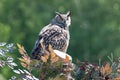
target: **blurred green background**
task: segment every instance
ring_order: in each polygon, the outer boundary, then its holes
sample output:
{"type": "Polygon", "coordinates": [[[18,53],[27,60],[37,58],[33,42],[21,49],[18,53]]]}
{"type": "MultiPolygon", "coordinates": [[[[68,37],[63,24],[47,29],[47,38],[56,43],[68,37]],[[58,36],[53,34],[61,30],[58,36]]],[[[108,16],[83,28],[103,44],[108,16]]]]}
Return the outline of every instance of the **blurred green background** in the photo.
{"type": "MultiPolygon", "coordinates": [[[[106,60],[108,55],[112,54],[113,53],[115,57],[116,57],[120,56],[120,0],[0,0],[0,42],[15,43],[19,43],[23,45],[27,51],[29,53],[30,53],[32,49],[37,38],[39,32],[42,28],[48,24],[55,15],[56,10],[57,11],[63,13],[65,13],[70,10],[71,12],[72,23],[70,27],[70,33],[71,37],[68,51],[66,52],[68,53],[72,56],[74,61],[79,58],[82,61],[87,61],[95,63],[99,63],[98,62],[99,59],[106,60]]],[[[12,72],[7,68],[3,69],[2,67],[2,71],[0,68],[0,80],[7,80],[11,76],[13,72],[12,72]],[[2,79],[2,77],[4,78],[6,79],[2,79]]],[[[14,56],[20,55],[16,53],[15,52],[14,56]]]]}

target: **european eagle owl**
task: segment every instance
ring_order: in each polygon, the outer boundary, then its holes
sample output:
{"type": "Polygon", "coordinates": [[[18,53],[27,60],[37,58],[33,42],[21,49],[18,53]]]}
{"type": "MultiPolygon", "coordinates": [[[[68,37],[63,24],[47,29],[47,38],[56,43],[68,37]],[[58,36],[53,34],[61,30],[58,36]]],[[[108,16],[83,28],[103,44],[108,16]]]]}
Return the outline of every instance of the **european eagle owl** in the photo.
{"type": "Polygon", "coordinates": [[[69,34],[69,27],[71,23],[70,12],[69,10],[66,14],[62,14],[58,12],[56,12],[56,16],[51,20],[51,22],[40,31],[38,38],[35,43],[34,47],[31,54],[31,58],[33,59],[37,59],[39,60],[41,55],[44,55],[45,53],[42,48],[41,44],[40,43],[41,40],[43,40],[43,44],[45,45],[45,49],[48,51],[49,51],[48,48],[49,45],[51,45],[54,50],[58,50],[64,52],[66,52],[69,44],[70,35],[69,34]]]}

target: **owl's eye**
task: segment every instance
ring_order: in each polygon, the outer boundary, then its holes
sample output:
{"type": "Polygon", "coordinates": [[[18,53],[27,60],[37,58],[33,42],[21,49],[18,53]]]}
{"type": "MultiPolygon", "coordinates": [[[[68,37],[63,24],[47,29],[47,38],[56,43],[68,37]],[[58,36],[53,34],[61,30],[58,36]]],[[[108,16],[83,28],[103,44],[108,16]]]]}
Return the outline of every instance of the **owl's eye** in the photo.
{"type": "Polygon", "coordinates": [[[63,21],[62,15],[60,13],[56,12],[58,16],[60,21],[63,21]]]}
{"type": "Polygon", "coordinates": [[[60,21],[63,21],[64,20],[60,14],[59,17],[60,21]]]}
{"type": "Polygon", "coordinates": [[[66,21],[65,17],[61,14],[57,12],[55,13],[57,13],[59,22],[65,23],[66,21]]]}
{"type": "Polygon", "coordinates": [[[63,23],[65,23],[65,21],[60,15],[59,17],[59,21],[63,23]]]}

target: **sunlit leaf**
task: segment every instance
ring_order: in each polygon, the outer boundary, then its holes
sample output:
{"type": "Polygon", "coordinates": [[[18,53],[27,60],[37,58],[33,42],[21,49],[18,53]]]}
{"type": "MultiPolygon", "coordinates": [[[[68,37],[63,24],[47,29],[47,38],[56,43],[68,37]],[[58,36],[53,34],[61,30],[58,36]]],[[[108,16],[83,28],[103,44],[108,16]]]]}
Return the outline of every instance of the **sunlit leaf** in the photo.
{"type": "Polygon", "coordinates": [[[43,56],[41,56],[41,59],[43,62],[47,62],[47,59],[43,56]]]}
{"type": "Polygon", "coordinates": [[[66,55],[65,61],[68,62],[69,62],[69,57],[66,55]]]}
{"type": "Polygon", "coordinates": [[[32,76],[33,78],[33,80],[40,80],[34,76],[32,76]]]}
{"type": "Polygon", "coordinates": [[[29,73],[28,71],[24,69],[23,71],[28,74],[30,75],[30,71],[29,73]]]}
{"type": "Polygon", "coordinates": [[[17,44],[17,45],[19,49],[20,54],[25,55],[26,51],[25,51],[24,47],[19,44],[17,44]]]}
{"type": "Polygon", "coordinates": [[[18,69],[23,75],[24,73],[24,71],[20,69],[18,69]]]}
{"type": "Polygon", "coordinates": [[[26,64],[22,62],[21,63],[22,67],[27,68],[27,64],[26,64]]]}
{"type": "Polygon", "coordinates": [[[111,80],[120,80],[120,76],[119,78],[115,78],[111,80]]]}
{"type": "Polygon", "coordinates": [[[0,46],[5,46],[7,44],[4,42],[0,42],[0,46]]]}
{"type": "Polygon", "coordinates": [[[12,76],[10,80],[16,80],[16,76],[12,76]]]}
{"type": "Polygon", "coordinates": [[[15,65],[16,67],[17,65],[17,64],[13,62],[7,62],[9,63],[5,63],[7,64],[9,68],[13,69],[15,65]]]}
{"type": "Polygon", "coordinates": [[[10,62],[12,63],[8,63],[13,66],[17,66],[17,64],[13,62],[10,62]]]}
{"type": "Polygon", "coordinates": [[[100,68],[100,72],[103,74],[105,74],[105,70],[103,66],[100,68]]]}
{"type": "Polygon", "coordinates": [[[18,70],[14,70],[12,71],[18,74],[20,74],[20,71],[18,70]]]}
{"type": "Polygon", "coordinates": [[[32,80],[34,78],[30,75],[26,75],[26,79],[32,80]]]}
{"type": "Polygon", "coordinates": [[[22,58],[17,58],[21,61],[21,65],[25,68],[29,69],[30,63],[30,57],[27,55],[25,50],[24,47],[19,44],[17,44],[17,45],[19,49],[19,51],[22,56],[22,58]]]}
{"type": "Polygon", "coordinates": [[[27,62],[28,66],[30,63],[30,59],[27,55],[27,57],[23,57],[23,58],[26,64],[27,62]]]}
{"type": "Polygon", "coordinates": [[[13,58],[12,57],[8,57],[7,60],[7,62],[13,62],[13,58]]]}
{"type": "Polygon", "coordinates": [[[52,46],[50,45],[49,44],[49,49],[51,57],[52,58],[56,57],[56,55],[54,51],[53,50],[52,46]]]}
{"type": "Polygon", "coordinates": [[[7,64],[9,68],[14,69],[13,65],[9,64],[7,64]]]}
{"type": "Polygon", "coordinates": [[[45,58],[47,59],[51,56],[48,54],[44,55],[45,58]]]}
{"type": "Polygon", "coordinates": [[[17,45],[20,50],[22,46],[18,43],[17,44],[17,45]]]}
{"type": "Polygon", "coordinates": [[[21,58],[17,58],[22,62],[26,62],[25,59],[21,58]]]}
{"type": "Polygon", "coordinates": [[[111,73],[112,71],[112,70],[109,63],[107,63],[103,66],[102,66],[100,70],[103,75],[107,75],[111,73]]]}
{"type": "Polygon", "coordinates": [[[49,47],[49,51],[51,51],[52,53],[53,49],[51,45],[50,44],[49,47]]]}
{"type": "Polygon", "coordinates": [[[59,59],[59,57],[55,57],[51,59],[52,63],[54,63],[58,61],[59,59]]]}
{"type": "Polygon", "coordinates": [[[51,57],[51,59],[56,57],[56,54],[54,53],[50,53],[51,57]]]}
{"type": "Polygon", "coordinates": [[[4,57],[5,56],[5,52],[1,49],[0,50],[0,55],[4,57]]]}
{"type": "Polygon", "coordinates": [[[105,70],[107,74],[109,74],[113,71],[112,70],[109,63],[108,62],[105,66],[105,70]]]}
{"type": "Polygon", "coordinates": [[[120,69],[116,69],[118,70],[116,71],[120,73],[120,69]]]}
{"type": "Polygon", "coordinates": [[[6,66],[5,65],[5,61],[1,60],[0,61],[0,67],[6,66]]]}
{"type": "Polygon", "coordinates": [[[13,47],[15,45],[12,43],[8,44],[7,43],[6,47],[9,48],[13,47]]]}

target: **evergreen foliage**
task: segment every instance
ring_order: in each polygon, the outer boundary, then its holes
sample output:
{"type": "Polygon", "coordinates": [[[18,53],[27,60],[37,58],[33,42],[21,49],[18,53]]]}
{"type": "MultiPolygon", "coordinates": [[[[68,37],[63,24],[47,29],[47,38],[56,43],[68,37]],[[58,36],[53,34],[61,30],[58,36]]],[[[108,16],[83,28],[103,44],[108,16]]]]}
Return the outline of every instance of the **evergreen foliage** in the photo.
{"type": "Polygon", "coordinates": [[[42,59],[40,60],[36,60],[30,59],[30,58],[24,48],[24,47],[19,44],[17,44],[19,52],[22,55],[21,58],[18,58],[20,63],[21,63],[22,68],[20,70],[19,65],[16,64],[19,62],[14,62],[14,58],[10,57],[12,56],[7,56],[7,52],[8,54],[12,48],[13,49],[14,48],[13,44],[8,44],[8,45],[5,43],[1,43],[0,46],[0,68],[2,68],[9,67],[14,74],[15,75],[8,79],[11,80],[120,80],[120,58],[119,58],[115,60],[113,57],[113,55],[107,57],[111,60],[110,61],[105,63],[101,65],[98,65],[87,62],[82,62],[78,60],[77,60],[76,64],[73,64],[70,58],[71,57],[67,55],[69,54],[64,53],[63,54],[65,54],[65,57],[58,56],[62,54],[61,52],[61,54],[57,55],[55,51],[54,51],[50,45],[49,46],[49,50],[50,52],[45,55],[40,57],[42,59]],[[37,78],[34,76],[35,74],[31,72],[34,71],[38,71],[38,75],[37,78]]]}

